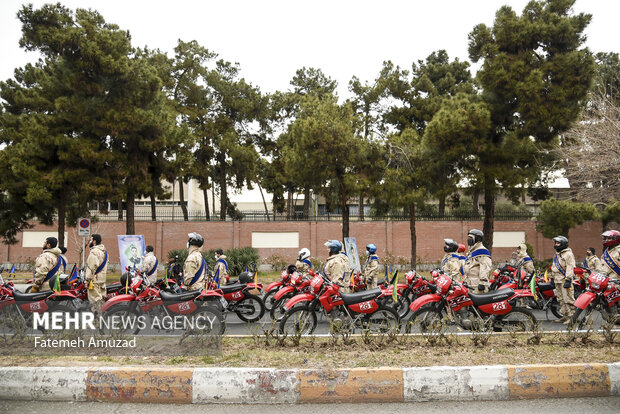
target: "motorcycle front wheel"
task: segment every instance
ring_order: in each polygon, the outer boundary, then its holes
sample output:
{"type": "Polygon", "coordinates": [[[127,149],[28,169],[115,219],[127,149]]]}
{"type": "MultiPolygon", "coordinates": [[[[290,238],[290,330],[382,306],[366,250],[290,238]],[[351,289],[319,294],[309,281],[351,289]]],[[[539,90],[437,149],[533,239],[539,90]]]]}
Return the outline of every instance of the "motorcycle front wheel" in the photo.
{"type": "Polygon", "coordinates": [[[362,319],[362,329],[373,334],[399,333],[400,321],[398,313],[393,308],[384,306],[380,306],[376,311],[371,314],[369,314],[362,319]]]}
{"type": "Polygon", "coordinates": [[[309,309],[308,305],[303,305],[294,307],[287,312],[280,321],[280,327],[279,325],[280,334],[290,336],[307,335],[311,335],[314,331],[317,325],[317,317],[315,312],[309,309]]]}
{"type": "Polygon", "coordinates": [[[275,301],[272,308],[271,307],[270,316],[273,321],[278,321],[285,315],[286,311],[284,307],[288,300],[294,296],[295,296],[295,293],[291,292],[285,295],[281,298],[275,301]]]}
{"type": "Polygon", "coordinates": [[[413,313],[405,326],[405,333],[437,333],[446,328],[448,325],[441,310],[431,306],[424,306],[413,313]]]}
{"type": "Polygon", "coordinates": [[[270,312],[273,307],[273,306],[276,301],[273,296],[277,293],[278,289],[272,289],[264,294],[263,299],[264,304],[267,312],[270,312]]]}

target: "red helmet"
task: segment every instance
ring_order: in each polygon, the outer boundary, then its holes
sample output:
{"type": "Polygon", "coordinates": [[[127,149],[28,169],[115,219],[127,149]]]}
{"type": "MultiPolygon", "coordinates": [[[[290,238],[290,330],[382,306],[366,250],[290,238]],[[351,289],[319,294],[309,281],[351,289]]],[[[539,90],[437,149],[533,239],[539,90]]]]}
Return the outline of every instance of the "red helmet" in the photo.
{"type": "Polygon", "coordinates": [[[462,253],[466,251],[466,246],[464,244],[460,243],[458,245],[458,250],[456,250],[460,253],[462,253]]]}
{"type": "Polygon", "coordinates": [[[603,241],[603,245],[608,248],[610,248],[620,244],[620,231],[616,230],[610,230],[603,233],[602,232],[603,241]]]}

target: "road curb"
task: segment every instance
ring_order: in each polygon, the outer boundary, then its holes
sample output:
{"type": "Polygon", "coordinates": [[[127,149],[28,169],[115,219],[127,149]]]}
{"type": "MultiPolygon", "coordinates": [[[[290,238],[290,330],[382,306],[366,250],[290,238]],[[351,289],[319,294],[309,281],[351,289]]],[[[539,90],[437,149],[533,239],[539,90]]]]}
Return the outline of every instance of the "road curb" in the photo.
{"type": "Polygon", "coordinates": [[[246,403],[267,404],[401,402],[425,401],[504,400],[591,396],[620,396],[620,363],[606,364],[537,365],[388,368],[312,369],[227,368],[61,367],[0,367],[0,399],[15,400],[176,403],[246,403]]]}

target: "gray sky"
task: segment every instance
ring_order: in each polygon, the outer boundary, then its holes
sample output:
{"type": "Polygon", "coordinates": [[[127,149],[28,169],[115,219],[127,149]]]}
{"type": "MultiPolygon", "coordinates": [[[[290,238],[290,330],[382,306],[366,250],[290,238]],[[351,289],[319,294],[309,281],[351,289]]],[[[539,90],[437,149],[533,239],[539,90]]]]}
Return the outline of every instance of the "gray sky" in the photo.
{"type": "MultiPolygon", "coordinates": [[[[156,0],[151,1],[113,0],[66,0],[61,3],[70,8],[90,8],[98,10],[106,20],[130,31],[133,45],[159,49],[171,54],[179,38],[186,41],[195,40],[224,59],[240,63],[242,76],[265,92],[288,89],[290,80],[297,69],[303,66],[320,68],[329,76],[338,81],[340,97],[346,96],[348,82],[354,74],[363,81],[373,81],[385,60],[391,60],[402,67],[409,67],[414,60],[423,59],[435,50],[446,49],[450,57],[467,61],[467,35],[477,23],[492,24],[496,10],[503,4],[509,4],[520,14],[527,0],[380,0],[373,1],[361,0],[230,0],[226,1],[156,0]]],[[[594,51],[618,51],[620,0],[576,0],[575,11],[592,13],[593,19],[587,30],[587,45],[594,51]]],[[[14,69],[37,59],[37,54],[20,49],[18,44],[22,29],[15,15],[24,1],[0,0],[0,80],[12,77],[14,69]]],[[[46,1],[31,1],[37,8],[46,1]]]]}
{"type": "MultiPolygon", "coordinates": [[[[242,76],[265,92],[287,89],[296,70],[304,66],[318,68],[339,83],[338,93],[342,97],[347,97],[347,85],[353,74],[363,81],[374,81],[385,59],[403,67],[410,67],[412,62],[426,58],[433,50],[446,49],[451,59],[468,60],[467,35],[477,23],[493,24],[495,13],[501,5],[508,4],[520,15],[528,0],[356,0],[230,0],[226,1],[158,0],[148,1],[122,0],[64,0],[62,4],[72,9],[91,8],[99,11],[109,23],[114,23],[131,32],[133,45],[159,49],[171,55],[178,39],[186,41],[195,40],[227,61],[240,62],[242,76]]],[[[593,51],[618,52],[620,0],[576,0],[574,11],[593,14],[592,21],[586,31],[588,47],[593,51]]],[[[37,59],[37,54],[20,49],[18,43],[22,28],[15,15],[24,2],[16,0],[0,0],[0,80],[13,77],[13,70],[37,59]]],[[[244,200],[260,201],[258,190],[243,194],[244,200]]],[[[37,8],[50,1],[31,1],[37,8]]],[[[239,195],[232,195],[233,201],[239,201],[239,195]]]]}

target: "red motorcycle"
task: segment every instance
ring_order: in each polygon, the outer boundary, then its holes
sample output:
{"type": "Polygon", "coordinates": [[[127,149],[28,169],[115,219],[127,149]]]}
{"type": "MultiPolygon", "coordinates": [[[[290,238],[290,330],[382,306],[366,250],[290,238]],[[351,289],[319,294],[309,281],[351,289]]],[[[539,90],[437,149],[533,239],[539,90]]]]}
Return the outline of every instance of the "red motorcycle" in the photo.
{"type": "Polygon", "coordinates": [[[275,301],[274,295],[283,288],[290,285],[292,273],[296,270],[296,266],[292,265],[282,271],[280,276],[281,280],[270,283],[265,289],[265,293],[262,298],[265,306],[266,311],[271,312],[275,301]],[[295,270],[292,270],[291,267],[295,267],[295,270]]]}
{"type": "Polygon", "coordinates": [[[73,293],[66,291],[57,292],[53,290],[34,293],[23,293],[16,289],[12,282],[5,282],[0,273],[0,324],[3,332],[11,331],[17,327],[16,323],[22,326],[31,327],[34,313],[53,312],[60,312],[71,313],[76,312],[72,302],[76,297],[73,293]]]}
{"type": "MultiPolygon", "coordinates": [[[[398,300],[397,303],[394,307],[401,319],[404,319],[409,312],[411,303],[419,297],[433,292],[435,287],[434,282],[427,280],[423,277],[418,275],[415,270],[411,270],[405,274],[405,279],[406,283],[397,283],[398,300]]],[[[381,285],[385,288],[390,288],[392,287],[387,280],[381,285]]],[[[390,296],[386,301],[386,305],[392,306],[392,297],[390,296]]]]}
{"type": "MultiPolygon", "coordinates": [[[[184,315],[203,316],[212,322],[210,331],[220,335],[225,332],[224,310],[226,303],[220,290],[198,290],[179,293],[170,293],[151,283],[146,276],[138,274],[132,278],[129,286],[128,293],[122,293],[105,302],[101,309],[104,317],[108,319],[117,315],[121,317],[147,315],[162,316],[184,315]]],[[[132,333],[136,334],[140,331],[140,327],[136,327],[132,333]]]]}
{"type": "Polygon", "coordinates": [[[342,286],[332,282],[321,274],[316,274],[310,282],[310,292],[299,294],[288,300],[285,306],[286,313],[280,322],[280,333],[288,335],[312,334],[317,326],[317,314],[324,313],[334,329],[340,329],[352,332],[357,328],[374,333],[383,332],[399,332],[399,320],[398,315],[394,309],[381,304],[381,299],[388,295],[387,290],[378,288],[351,294],[340,293],[342,286]]]}
{"type": "MultiPolygon", "coordinates": [[[[310,286],[310,278],[304,278],[301,273],[295,271],[289,276],[288,284],[277,291],[273,297],[273,305],[270,311],[270,316],[272,320],[276,321],[281,319],[286,312],[285,305],[288,301],[290,299],[300,293],[308,291],[310,286]]],[[[311,268],[310,270],[311,277],[315,275],[311,268]]]]}
{"type": "Polygon", "coordinates": [[[420,297],[413,302],[410,309],[413,313],[405,327],[405,332],[431,332],[441,327],[443,320],[451,315],[457,325],[466,330],[485,330],[491,328],[495,331],[501,331],[505,329],[523,331],[532,330],[536,322],[536,318],[530,311],[516,306],[518,299],[532,296],[531,292],[525,290],[501,289],[494,292],[479,294],[470,293],[466,285],[454,280],[444,274],[437,274],[436,280],[437,292],[420,297]]]}
{"type": "Polygon", "coordinates": [[[613,323],[620,321],[620,291],[618,287],[620,284],[620,280],[612,280],[608,277],[599,273],[591,272],[588,279],[588,286],[585,292],[580,295],[574,302],[576,309],[572,317],[572,325],[578,329],[582,329],[586,325],[587,321],[594,310],[598,310],[605,321],[613,323]]]}

